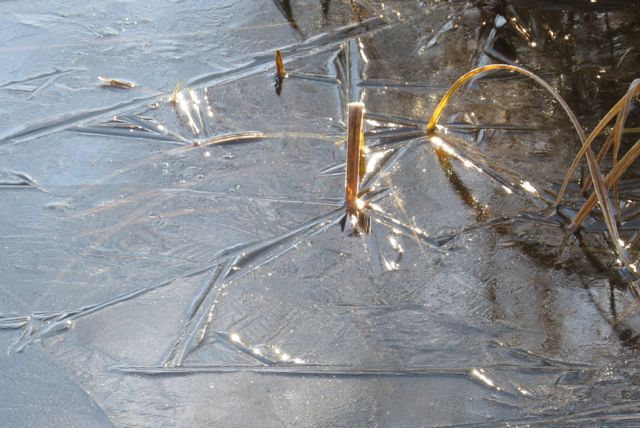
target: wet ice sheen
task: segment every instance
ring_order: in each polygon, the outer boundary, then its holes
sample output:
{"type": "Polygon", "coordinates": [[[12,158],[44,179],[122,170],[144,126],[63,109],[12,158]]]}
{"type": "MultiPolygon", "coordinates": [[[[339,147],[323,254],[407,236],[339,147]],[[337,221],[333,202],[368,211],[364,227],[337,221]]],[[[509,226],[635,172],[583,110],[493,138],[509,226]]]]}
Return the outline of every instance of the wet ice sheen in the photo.
{"type": "MultiPolygon", "coordinates": [[[[635,302],[612,263],[602,223],[592,218],[580,240],[566,239],[562,227],[574,208],[564,205],[555,216],[550,203],[579,144],[556,105],[528,82],[505,74],[479,80],[455,98],[438,125],[438,137],[427,138],[423,128],[442,94],[455,79],[476,66],[496,62],[517,63],[535,71],[560,90],[585,126],[592,126],[638,75],[637,10],[627,2],[572,2],[572,12],[562,11],[567,2],[517,0],[512,7],[493,7],[491,1],[408,2],[330,1],[216,2],[215,6],[190,3],[100,3],[4,2],[1,16],[0,115],[0,338],[4,350],[0,419],[15,425],[110,425],[305,426],[563,424],[638,424],[637,353],[639,320],[635,302]],[[351,101],[365,101],[368,163],[360,200],[374,227],[370,235],[357,237],[342,233],[346,108],[351,101]],[[288,73],[276,95],[273,54],[281,49],[288,73]],[[101,85],[98,75],[137,83],[127,90],[101,85]]],[[[620,186],[626,202],[621,230],[626,247],[637,241],[635,177],[620,186]]]]}

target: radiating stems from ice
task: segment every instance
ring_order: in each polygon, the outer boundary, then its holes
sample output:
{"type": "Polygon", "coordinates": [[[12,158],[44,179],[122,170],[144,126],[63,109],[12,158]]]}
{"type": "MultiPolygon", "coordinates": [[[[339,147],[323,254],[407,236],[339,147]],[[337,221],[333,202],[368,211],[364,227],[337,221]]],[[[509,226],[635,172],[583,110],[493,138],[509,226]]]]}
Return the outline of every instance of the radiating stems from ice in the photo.
{"type": "Polygon", "coordinates": [[[585,140],[584,132],[575,115],[568,105],[555,89],[540,77],[533,73],[523,68],[517,66],[505,64],[492,64],[473,69],[462,76],[449,88],[438,104],[431,117],[427,127],[427,133],[433,133],[440,118],[444,110],[449,103],[453,95],[463,86],[469,82],[478,75],[501,71],[508,71],[520,73],[530,78],[538,83],[543,87],[556,99],[566,112],[582,141],[585,140]]]}

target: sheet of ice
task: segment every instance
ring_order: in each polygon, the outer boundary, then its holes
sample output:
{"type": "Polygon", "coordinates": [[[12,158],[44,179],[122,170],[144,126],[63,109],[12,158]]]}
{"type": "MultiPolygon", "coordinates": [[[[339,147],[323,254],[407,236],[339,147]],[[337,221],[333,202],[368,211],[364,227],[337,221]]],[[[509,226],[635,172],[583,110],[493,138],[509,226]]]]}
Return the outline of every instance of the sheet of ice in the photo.
{"type": "MultiPolygon", "coordinates": [[[[590,128],[626,90],[640,65],[637,10],[623,1],[561,8],[555,2],[518,0],[502,8],[491,2],[266,1],[262,2],[4,2],[0,20],[0,247],[1,419],[11,425],[114,426],[405,426],[592,423],[638,424],[638,305],[615,270],[600,223],[593,218],[581,240],[565,239],[564,220],[550,211],[553,195],[580,144],[555,104],[529,81],[506,75],[478,80],[455,98],[441,122],[437,139],[425,137],[424,126],[443,92],[457,77],[475,66],[498,61],[524,64],[556,86],[590,128]],[[369,237],[342,233],[346,105],[360,99],[366,103],[368,162],[363,199],[373,227],[369,237]],[[276,94],[273,54],[281,48],[289,75],[276,94]],[[98,77],[134,82],[136,86],[106,85],[98,77]]],[[[620,189],[627,201],[624,238],[634,242],[637,179],[631,176],[620,189]]]]}

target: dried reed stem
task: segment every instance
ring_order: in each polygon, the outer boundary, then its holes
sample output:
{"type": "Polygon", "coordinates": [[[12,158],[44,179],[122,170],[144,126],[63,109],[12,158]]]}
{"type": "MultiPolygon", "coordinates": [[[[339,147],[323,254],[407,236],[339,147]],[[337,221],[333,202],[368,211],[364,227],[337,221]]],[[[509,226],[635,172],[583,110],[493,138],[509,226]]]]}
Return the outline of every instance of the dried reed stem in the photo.
{"type": "MultiPolygon", "coordinates": [[[[583,146],[575,158],[566,175],[561,188],[558,194],[556,202],[559,203],[572,176],[575,172],[579,163],[598,135],[603,132],[607,124],[612,121],[614,117],[618,116],[616,123],[616,127],[625,125],[620,119],[620,113],[624,110],[628,111],[627,105],[631,102],[632,98],[636,96],[640,93],[640,80],[635,80],[631,85],[626,95],[618,101],[597,125],[583,144],[583,146]]],[[[615,142],[611,140],[613,144],[620,144],[615,142]]],[[[609,146],[612,144],[604,144],[609,146]]]]}
{"type": "Polygon", "coordinates": [[[281,51],[277,49],[275,57],[277,75],[278,79],[283,80],[286,76],[286,71],[283,60],[281,51]]]}
{"type": "Polygon", "coordinates": [[[459,89],[473,78],[481,74],[486,74],[490,72],[503,71],[508,71],[520,73],[530,78],[538,83],[546,89],[562,106],[580,137],[581,141],[585,141],[585,134],[575,115],[568,105],[555,89],[537,75],[521,67],[505,64],[494,64],[480,67],[470,71],[461,77],[453,84],[442,98],[433,113],[427,126],[427,132],[430,133],[434,132],[438,121],[451,98],[459,89]]]}
{"type": "MultiPolygon", "coordinates": [[[[618,182],[624,173],[630,168],[633,163],[640,155],[640,139],[633,146],[617,163],[615,167],[607,175],[604,180],[604,183],[607,189],[611,188],[614,184],[618,182]]],[[[575,219],[573,221],[573,227],[577,229],[587,217],[598,201],[596,194],[591,194],[576,215],[575,219]]]]}
{"type": "Polygon", "coordinates": [[[363,129],[364,117],[364,103],[358,102],[348,103],[348,130],[347,151],[346,172],[345,195],[345,201],[347,210],[350,215],[357,216],[359,210],[357,204],[361,174],[362,159],[364,154],[364,133],[363,129]]]}

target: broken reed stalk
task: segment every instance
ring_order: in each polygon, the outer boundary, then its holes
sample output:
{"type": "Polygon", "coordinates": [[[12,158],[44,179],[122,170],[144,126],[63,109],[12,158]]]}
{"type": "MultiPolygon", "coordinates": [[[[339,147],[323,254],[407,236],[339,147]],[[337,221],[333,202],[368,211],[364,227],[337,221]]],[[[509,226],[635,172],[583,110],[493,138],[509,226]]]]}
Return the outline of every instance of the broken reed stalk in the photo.
{"type": "Polygon", "coordinates": [[[364,152],[364,103],[358,102],[348,103],[348,130],[346,171],[345,194],[345,203],[348,214],[357,218],[359,209],[357,204],[364,152]]]}
{"type": "Polygon", "coordinates": [[[286,76],[286,71],[283,60],[281,51],[280,50],[276,50],[275,60],[276,64],[276,68],[277,76],[278,79],[283,80],[286,76]]]}
{"type": "MultiPolygon", "coordinates": [[[[629,107],[625,108],[631,101],[629,97],[637,96],[639,90],[636,81],[632,85],[626,97],[621,100],[616,105],[605,117],[588,138],[586,136],[574,113],[558,92],[545,81],[534,73],[520,67],[506,64],[493,64],[474,69],[459,78],[448,90],[438,104],[428,123],[426,130],[428,135],[433,135],[438,121],[451,98],[459,89],[477,75],[504,70],[522,74],[534,80],[549,92],[560,104],[568,116],[580,138],[582,145],[581,150],[571,166],[556,200],[556,206],[560,202],[569,180],[582,157],[586,156],[591,179],[594,184],[595,192],[587,203],[591,200],[593,208],[596,200],[600,204],[605,222],[612,242],[618,255],[627,268],[632,270],[625,250],[622,246],[614,216],[614,211],[607,191],[613,183],[613,170],[609,174],[607,183],[603,177],[591,145],[597,136],[618,112],[623,110],[627,113],[629,107]]],[[[622,169],[621,164],[629,165],[630,150],[619,162],[614,169],[622,169]]],[[[578,216],[573,223],[573,228],[577,225],[578,216]]],[[[624,125],[624,121],[618,120],[618,124],[624,125]]],[[[622,133],[616,132],[616,137],[622,133]]],[[[614,139],[614,146],[618,146],[614,139]]],[[[637,153],[640,154],[640,146],[637,153]]]]}

